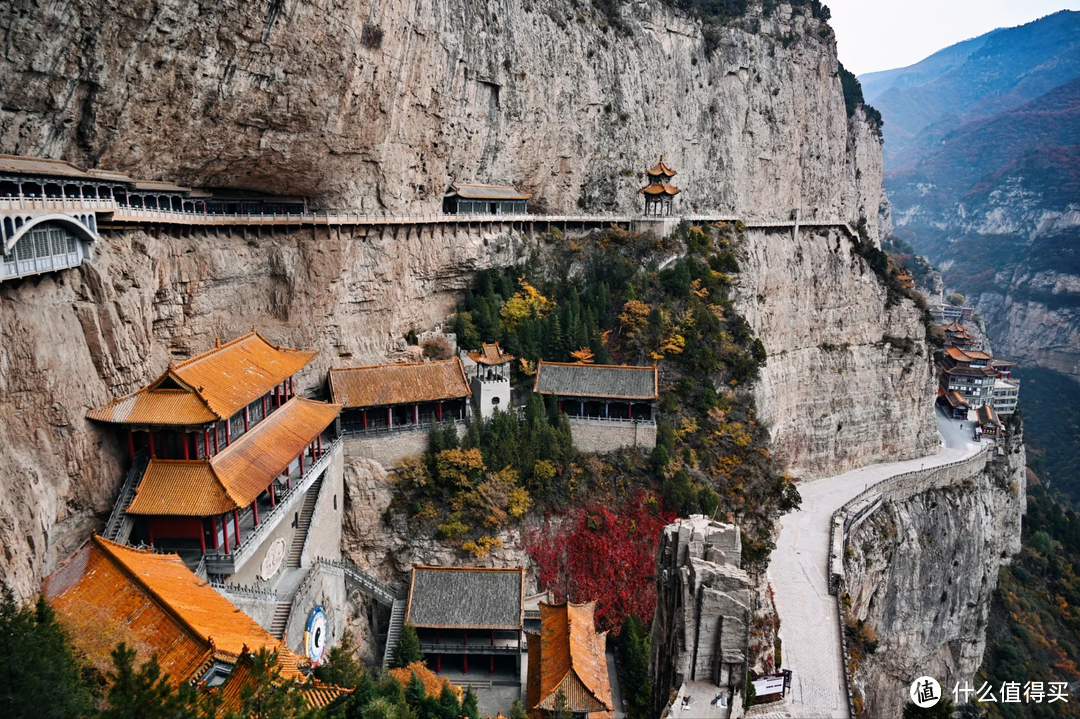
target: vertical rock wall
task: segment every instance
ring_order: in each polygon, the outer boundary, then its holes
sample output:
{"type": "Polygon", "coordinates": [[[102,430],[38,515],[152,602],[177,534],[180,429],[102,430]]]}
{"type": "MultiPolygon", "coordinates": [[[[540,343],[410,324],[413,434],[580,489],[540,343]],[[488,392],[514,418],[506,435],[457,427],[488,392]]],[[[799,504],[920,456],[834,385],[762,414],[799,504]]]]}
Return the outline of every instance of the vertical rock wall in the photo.
{"type": "Polygon", "coordinates": [[[743,243],[736,304],[764,345],[769,359],[754,388],[759,418],[771,428],[774,454],[793,476],[812,477],[829,476],[875,462],[907,459],[931,453],[939,443],[933,411],[936,383],[920,311],[909,299],[890,300],[885,285],[854,250],[845,231],[803,227],[795,237],[791,230],[747,229],[743,243]]]}
{"type": "Polygon", "coordinates": [[[855,671],[854,689],[867,717],[899,717],[907,701],[909,684],[920,675],[934,676],[948,692],[956,682],[971,681],[982,662],[987,617],[1000,566],[1020,549],[1021,518],[1025,508],[1025,454],[1020,436],[1011,441],[992,467],[955,486],[923,492],[904,501],[886,502],[851,532],[845,564],[845,586],[851,601],[849,621],[862,620],[876,640],[876,650],[866,655],[855,671]]]}

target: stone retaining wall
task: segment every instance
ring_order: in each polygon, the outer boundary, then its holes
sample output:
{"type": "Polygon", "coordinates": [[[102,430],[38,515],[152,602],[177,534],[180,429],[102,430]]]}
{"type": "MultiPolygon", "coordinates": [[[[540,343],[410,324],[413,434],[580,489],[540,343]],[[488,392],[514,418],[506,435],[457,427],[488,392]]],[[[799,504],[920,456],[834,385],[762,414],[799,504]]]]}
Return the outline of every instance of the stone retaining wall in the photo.
{"type": "MultiPolygon", "coordinates": [[[[375,460],[388,470],[395,468],[398,463],[406,457],[422,455],[428,447],[430,428],[418,429],[403,428],[399,430],[361,434],[349,434],[344,436],[345,453],[347,457],[357,457],[375,460]]],[[[458,423],[457,428],[459,437],[464,437],[467,428],[464,423],[458,423]]]]}
{"type": "Polygon", "coordinates": [[[601,420],[585,420],[569,418],[574,445],[582,452],[607,452],[624,448],[637,447],[649,451],[656,446],[656,424],[652,422],[601,420]]]}

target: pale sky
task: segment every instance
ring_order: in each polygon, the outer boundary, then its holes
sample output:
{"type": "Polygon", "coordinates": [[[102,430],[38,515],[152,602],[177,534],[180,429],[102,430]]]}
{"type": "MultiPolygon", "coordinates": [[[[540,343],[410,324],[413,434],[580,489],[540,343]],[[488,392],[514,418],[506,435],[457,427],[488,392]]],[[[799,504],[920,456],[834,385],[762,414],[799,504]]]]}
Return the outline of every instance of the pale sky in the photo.
{"type": "Polygon", "coordinates": [[[825,0],[831,11],[830,23],[836,32],[840,62],[856,75],[910,65],[951,44],[983,34],[995,28],[1019,25],[1063,9],[1080,10],[1079,0],[825,0]]]}

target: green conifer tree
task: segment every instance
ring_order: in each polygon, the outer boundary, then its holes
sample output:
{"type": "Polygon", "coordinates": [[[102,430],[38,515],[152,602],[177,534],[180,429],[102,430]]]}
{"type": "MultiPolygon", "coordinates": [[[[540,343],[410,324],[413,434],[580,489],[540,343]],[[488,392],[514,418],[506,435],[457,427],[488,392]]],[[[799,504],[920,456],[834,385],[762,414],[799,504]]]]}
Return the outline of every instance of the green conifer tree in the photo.
{"type": "Polygon", "coordinates": [[[415,628],[412,624],[406,623],[402,629],[398,644],[393,653],[392,666],[394,668],[406,667],[413,662],[422,660],[423,656],[421,651],[418,635],[415,628]]]}
{"type": "Polygon", "coordinates": [[[4,589],[0,603],[0,716],[16,719],[44,717],[68,719],[90,715],[91,694],[82,677],[82,669],[76,659],[67,635],[56,619],[51,607],[40,597],[35,607],[18,608],[11,590],[4,589]]]}
{"type": "Polygon", "coordinates": [[[480,714],[478,706],[478,699],[470,684],[467,688],[461,703],[460,712],[461,716],[470,719],[479,719],[480,714]]]}

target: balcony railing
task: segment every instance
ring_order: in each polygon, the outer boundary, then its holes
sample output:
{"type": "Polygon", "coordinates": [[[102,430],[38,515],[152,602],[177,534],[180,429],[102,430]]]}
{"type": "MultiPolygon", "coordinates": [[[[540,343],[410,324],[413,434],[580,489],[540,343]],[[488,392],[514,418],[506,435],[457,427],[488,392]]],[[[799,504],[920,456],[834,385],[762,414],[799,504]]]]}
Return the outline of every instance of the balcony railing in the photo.
{"type": "Polygon", "coordinates": [[[322,454],[292,487],[277,494],[276,504],[247,535],[230,553],[212,550],[205,555],[207,573],[225,575],[235,573],[257,551],[264,539],[274,531],[283,519],[289,515],[302,500],[304,495],[316,480],[328,467],[336,452],[342,451],[340,437],[325,447],[322,454]]]}
{"type": "Polygon", "coordinates": [[[655,419],[633,418],[582,416],[566,415],[571,422],[582,421],[600,423],[623,424],[632,424],[655,425],[655,419]]]}
{"type": "Polygon", "coordinates": [[[428,421],[415,424],[409,423],[396,424],[391,427],[384,425],[365,428],[350,426],[342,428],[342,436],[365,436],[412,431],[429,431],[433,428],[438,427],[461,426],[466,424],[466,419],[448,419],[441,421],[428,421]]]}

